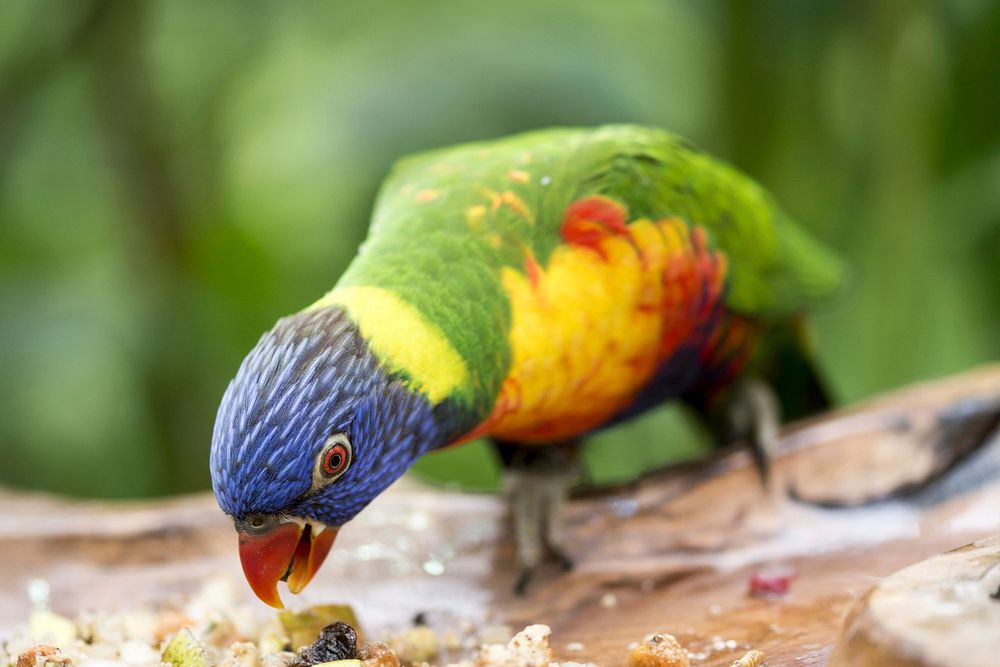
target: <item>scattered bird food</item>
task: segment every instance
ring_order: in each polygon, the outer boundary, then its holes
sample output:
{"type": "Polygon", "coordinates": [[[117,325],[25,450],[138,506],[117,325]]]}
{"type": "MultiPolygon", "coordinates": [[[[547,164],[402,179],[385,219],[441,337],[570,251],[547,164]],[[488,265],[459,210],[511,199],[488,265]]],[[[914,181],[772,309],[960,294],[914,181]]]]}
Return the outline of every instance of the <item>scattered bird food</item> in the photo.
{"type": "Polygon", "coordinates": [[[318,664],[356,658],[357,652],[357,636],[354,628],[346,623],[339,621],[323,628],[318,637],[312,644],[299,651],[297,660],[294,664],[295,667],[311,667],[318,664]]]}
{"type": "Polygon", "coordinates": [[[672,635],[663,633],[654,635],[634,648],[628,656],[628,667],[689,667],[690,663],[686,652],[672,635]]]}
{"type": "Polygon", "coordinates": [[[750,578],[748,582],[748,590],[750,595],[756,597],[773,597],[782,596],[788,593],[795,575],[792,572],[784,570],[777,570],[773,571],[765,571],[754,573],[750,578]]]}
{"type": "MultiPolygon", "coordinates": [[[[296,611],[282,611],[263,621],[250,608],[238,603],[236,591],[228,582],[212,581],[183,606],[122,612],[87,611],[71,619],[52,612],[48,605],[37,605],[21,635],[0,643],[0,667],[432,667],[598,667],[591,662],[561,661],[555,657],[549,642],[550,628],[542,624],[530,625],[512,636],[506,627],[489,626],[478,629],[468,621],[439,635],[423,615],[418,624],[377,641],[367,641],[360,630],[353,610],[347,605],[322,605],[296,611]]],[[[689,667],[689,655],[673,636],[664,633],[649,636],[644,642],[635,644],[628,656],[628,667],[689,667]]],[[[751,650],[733,667],[762,667],[764,655],[751,650]]],[[[583,657],[587,645],[570,641],[564,651],[583,657]]]]}
{"type": "Polygon", "coordinates": [[[742,658],[736,661],[732,665],[732,667],[765,667],[764,655],[761,651],[751,650],[745,654],[742,658]]]}

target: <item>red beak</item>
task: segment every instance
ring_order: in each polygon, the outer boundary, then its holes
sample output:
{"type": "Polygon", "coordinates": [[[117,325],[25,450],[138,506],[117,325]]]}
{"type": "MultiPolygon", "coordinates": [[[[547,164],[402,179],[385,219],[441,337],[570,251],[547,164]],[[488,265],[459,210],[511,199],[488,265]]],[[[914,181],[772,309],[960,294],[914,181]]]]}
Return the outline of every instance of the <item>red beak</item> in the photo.
{"type": "Polygon", "coordinates": [[[266,533],[239,532],[239,552],[244,573],[251,588],[261,601],[275,608],[284,608],[277,589],[278,581],[285,580],[291,592],[296,594],[303,590],[319,569],[330,550],[337,534],[337,528],[321,527],[317,535],[313,523],[302,524],[292,521],[281,524],[266,533]]]}

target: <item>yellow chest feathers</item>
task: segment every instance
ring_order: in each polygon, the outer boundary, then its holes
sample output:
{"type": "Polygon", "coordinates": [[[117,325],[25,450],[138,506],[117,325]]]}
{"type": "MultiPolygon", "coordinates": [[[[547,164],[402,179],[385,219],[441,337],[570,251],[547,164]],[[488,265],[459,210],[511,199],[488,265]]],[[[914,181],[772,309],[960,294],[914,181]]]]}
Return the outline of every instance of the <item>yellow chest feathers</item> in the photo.
{"type": "Polygon", "coordinates": [[[511,345],[513,362],[490,416],[475,433],[523,442],[559,440],[593,429],[626,407],[656,371],[707,317],[722,294],[726,269],[725,257],[707,247],[704,232],[677,219],[638,220],[626,226],[624,209],[609,199],[593,196],[569,207],[561,230],[566,243],[556,248],[544,270],[528,255],[524,272],[503,268],[502,281],[512,309],[511,345]]]}

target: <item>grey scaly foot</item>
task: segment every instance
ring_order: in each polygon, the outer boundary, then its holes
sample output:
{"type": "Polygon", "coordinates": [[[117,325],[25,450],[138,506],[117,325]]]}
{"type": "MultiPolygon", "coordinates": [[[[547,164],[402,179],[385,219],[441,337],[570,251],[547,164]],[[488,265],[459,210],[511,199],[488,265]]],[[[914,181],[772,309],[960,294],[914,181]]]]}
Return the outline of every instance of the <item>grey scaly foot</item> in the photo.
{"type": "Polygon", "coordinates": [[[565,445],[519,447],[508,443],[496,443],[506,466],[505,485],[511,509],[517,552],[519,574],[514,587],[516,594],[524,593],[535,574],[546,563],[557,563],[564,571],[572,568],[572,559],[565,553],[562,512],[570,487],[578,475],[573,453],[574,447],[565,445]]]}
{"type": "Polygon", "coordinates": [[[735,384],[727,400],[722,416],[726,423],[725,429],[729,440],[746,442],[750,447],[756,468],[764,486],[771,492],[776,483],[772,462],[777,450],[780,422],[780,405],[772,389],[764,381],[754,378],[743,378],[735,384]]]}
{"type": "Polygon", "coordinates": [[[754,462],[764,490],[766,503],[762,512],[753,513],[751,521],[761,533],[771,534],[779,527],[784,495],[784,486],[773,465],[779,441],[780,421],[780,403],[770,386],[758,378],[743,378],[735,385],[729,399],[725,412],[730,434],[747,443],[750,447],[754,462]]]}
{"type": "Polygon", "coordinates": [[[575,462],[566,461],[568,465],[558,466],[553,470],[547,473],[547,481],[542,485],[544,496],[543,504],[545,510],[542,535],[546,551],[546,560],[555,563],[564,571],[570,571],[573,567],[573,561],[565,550],[565,535],[563,517],[563,509],[569,493],[570,488],[577,477],[575,462]]]}

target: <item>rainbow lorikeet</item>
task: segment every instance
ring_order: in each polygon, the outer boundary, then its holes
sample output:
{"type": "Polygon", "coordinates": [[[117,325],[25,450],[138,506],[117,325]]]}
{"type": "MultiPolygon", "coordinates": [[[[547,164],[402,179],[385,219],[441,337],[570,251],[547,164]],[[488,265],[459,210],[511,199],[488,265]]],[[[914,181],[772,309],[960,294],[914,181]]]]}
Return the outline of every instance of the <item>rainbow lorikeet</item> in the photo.
{"type": "Polygon", "coordinates": [[[789,376],[792,400],[820,392],[800,343],[801,313],[839,288],[842,265],[793,223],[766,192],[748,178],[663,130],[634,126],[609,126],[592,129],[554,129],[435,151],[401,160],[381,188],[367,239],[333,290],[300,312],[277,321],[245,359],[221,401],[212,441],[211,474],[219,506],[235,520],[244,572],[253,590],[266,603],[280,607],[279,579],[298,593],[318,570],[339,529],[427,452],[485,436],[493,439],[520,484],[514,495],[521,564],[526,575],[548,554],[564,558],[553,512],[570,481],[560,460],[587,433],[628,418],[669,399],[682,399],[721,425],[722,433],[751,439],[760,451],[775,412],[755,386],[789,376]]]}

